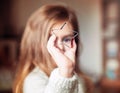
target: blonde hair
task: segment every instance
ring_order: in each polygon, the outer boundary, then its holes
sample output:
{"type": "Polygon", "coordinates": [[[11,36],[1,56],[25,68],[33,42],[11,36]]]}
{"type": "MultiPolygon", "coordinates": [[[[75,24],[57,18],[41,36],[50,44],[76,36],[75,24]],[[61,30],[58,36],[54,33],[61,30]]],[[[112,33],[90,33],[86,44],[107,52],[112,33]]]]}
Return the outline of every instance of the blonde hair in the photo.
{"type": "MultiPolygon", "coordinates": [[[[48,40],[50,35],[50,31],[53,25],[57,23],[66,21],[70,23],[74,31],[79,31],[77,18],[73,10],[68,7],[63,5],[53,4],[49,4],[43,6],[34,13],[32,15],[29,19],[26,25],[26,26],[22,39],[21,44],[20,55],[20,59],[19,66],[17,72],[16,78],[15,80],[13,89],[14,93],[22,93],[23,82],[25,78],[30,72],[32,70],[37,66],[41,69],[49,76],[51,72],[56,66],[55,62],[53,62],[53,60],[50,56],[48,52],[46,47],[47,43],[48,40]]],[[[79,49],[79,43],[80,43],[78,38],[77,36],[75,40],[77,44],[76,58],[76,62],[77,61],[75,69],[76,73],[81,73],[78,66],[79,59],[78,55],[79,49]]]]}

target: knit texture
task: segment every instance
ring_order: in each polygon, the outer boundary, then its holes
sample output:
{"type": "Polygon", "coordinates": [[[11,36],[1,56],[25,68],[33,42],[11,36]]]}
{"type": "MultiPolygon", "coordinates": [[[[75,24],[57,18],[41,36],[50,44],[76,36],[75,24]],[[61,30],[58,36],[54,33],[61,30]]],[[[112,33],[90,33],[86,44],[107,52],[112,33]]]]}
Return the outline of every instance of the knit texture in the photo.
{"type": "Polygon", "coordinates": [[[75,73],[74,73],[73,77],[69,78],[62,77],[59,73],[59,69],[57,68],[53,70],[50,76],[51,77],[47,77],[45,73],[41,71],[37,66],[29,75],[25,78],[23,86],[23,93],[85,93],[84,90],[85,92],[84,86],[84,82],[82,78],[80,77],[75,73]]]}

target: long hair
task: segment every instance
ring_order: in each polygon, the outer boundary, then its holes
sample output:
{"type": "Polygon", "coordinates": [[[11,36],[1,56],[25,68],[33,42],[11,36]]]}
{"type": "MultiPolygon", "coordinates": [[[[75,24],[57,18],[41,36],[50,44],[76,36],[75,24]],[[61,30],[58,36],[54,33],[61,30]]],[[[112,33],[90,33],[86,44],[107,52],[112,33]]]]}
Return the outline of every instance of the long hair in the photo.
{"type": "MultiPolygon", "coordinates": [[[[46,45],[47,47],[47,42],[50,36],[50,31],[54,24],[61,22],[66,22],[66,21],[70,23],[74,31],[79,31],[79,28],[77,18],[73,10],[68,7],[63,5],[53,4],[47,4],[49,5],[45,5],[40,8],[35,12],[34,12],[28,20],[26,26],[21,42],[20,54],[19,63],[17,71],[16,77],[13,88],[14,93],[22,93],[23,82],[25,78],[30,72],[31,71],[37,66],[41,69],[49,76],[51,72],[56,66],[55,62],[52,61],[54,61],[51,57],[47,50],[46,45]]],[[[76,44],[77,42],[76,59],[76,65],[75,69],[76,73],[81,74],[81,72],[79,69],[79,64],[78,66],[79,60],[79,42],[80,44],[79,34],[75,39],[76,44]]]]}

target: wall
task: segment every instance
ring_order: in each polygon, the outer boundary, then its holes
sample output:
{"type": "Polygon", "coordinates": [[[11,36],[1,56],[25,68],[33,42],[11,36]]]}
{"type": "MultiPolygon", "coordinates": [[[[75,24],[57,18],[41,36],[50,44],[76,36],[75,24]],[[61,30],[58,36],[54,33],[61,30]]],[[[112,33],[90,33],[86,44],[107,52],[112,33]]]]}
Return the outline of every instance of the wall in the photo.
{"type": "Polygon", "coordinates": [[[13,19],[13,24],[16,28],[16,32],[17,30],[19,34],[21,30],[25,25],[28,18],[32,12],[42,5],[46,3],[53,3],[57,1],[63,2],[69,5],[76,10],[77,15],[80,22],[81,40],[83,44],[83,48],[84,46],[80,59],[81,59],[80,66],[84,72],[88,74],[92,77],[95,82],[101,74],[102,72],[102,61],[101,36],[101,11],[100,0],[48,0],[30,0],[32,1],[26,0],[14,0],[13,5],[12,11],[13,19]]]}

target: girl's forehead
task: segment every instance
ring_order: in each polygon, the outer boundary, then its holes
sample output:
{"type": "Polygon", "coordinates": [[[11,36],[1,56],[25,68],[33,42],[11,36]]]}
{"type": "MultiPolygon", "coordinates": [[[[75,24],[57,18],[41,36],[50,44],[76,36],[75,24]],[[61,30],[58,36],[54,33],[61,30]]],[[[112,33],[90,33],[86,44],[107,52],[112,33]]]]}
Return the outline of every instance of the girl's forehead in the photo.
{"type": "Polygon", "coordinates": [[[55,31],[61,31],[61,32],[65,30],[66,31],[71,31],[72,29],[72,27],[70,23],[66,22],[63,22],[55,24],[52,28],[52,32],[53,31],[57,32],[55,31]]]}
{"type": "Polygon", "coordinates": [[[52,31],[56,36],[61,36],[59,37],[65,36],[72,35],[73,31],[71,25],[68,23],[63,22],[65,23],[60,23],[53,26],[52,31]]]}
{"type": "Polygon", "coordinates": [[[70,23],[68,22],[62,22],[54,24],[52,28],[53,30],[56,29],[61,29],[61,30],[65,28],[67,28],[71,29],[72,27],[70,23]]]}

